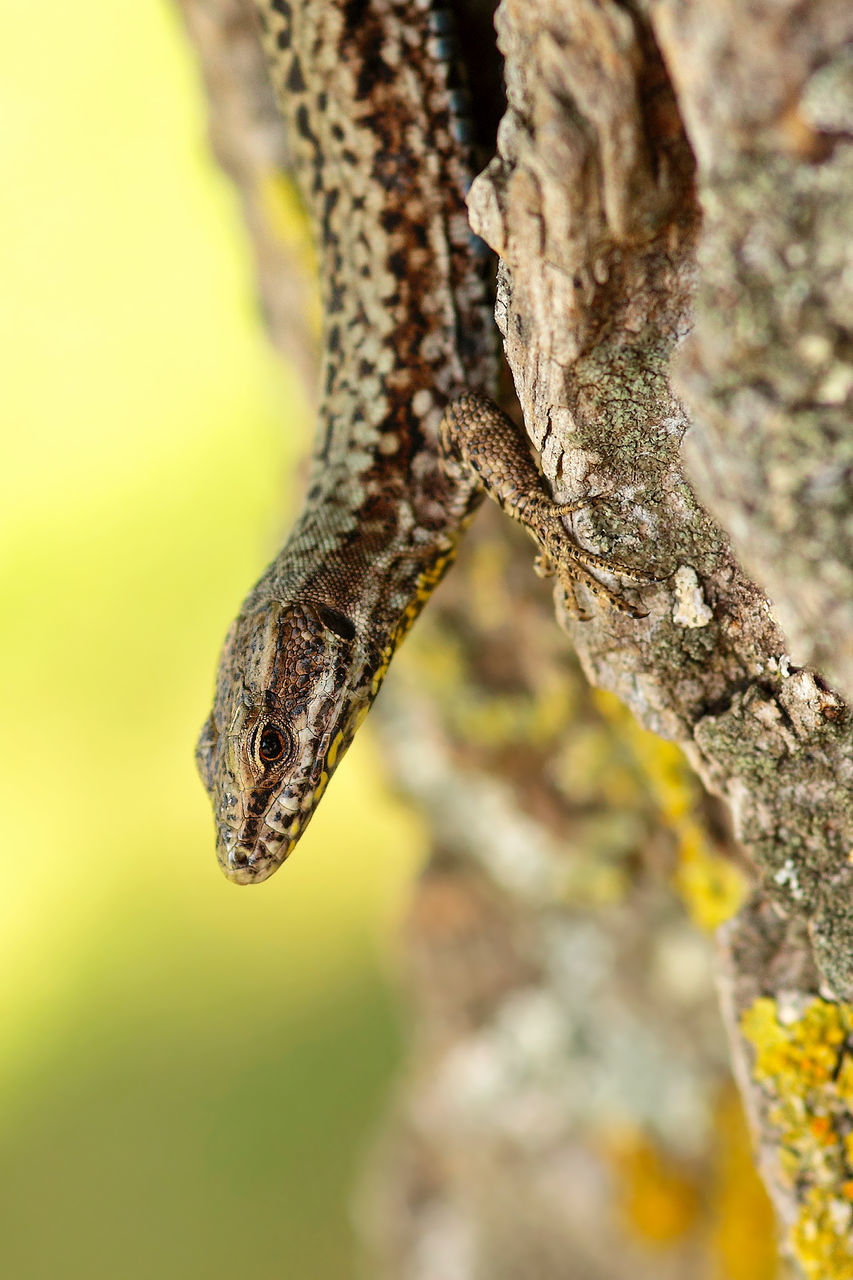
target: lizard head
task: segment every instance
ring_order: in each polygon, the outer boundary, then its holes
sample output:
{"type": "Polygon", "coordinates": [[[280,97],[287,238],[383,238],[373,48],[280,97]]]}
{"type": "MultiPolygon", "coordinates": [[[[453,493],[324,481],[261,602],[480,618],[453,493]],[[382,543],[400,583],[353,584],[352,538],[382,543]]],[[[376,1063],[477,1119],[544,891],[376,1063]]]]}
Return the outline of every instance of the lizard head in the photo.
{"type": "Polygon", "coordinates": [[[229,630],[220,659],[213,710],[202,731],[196,755],[199,772],[213,803],[217,834],[217,858],[227,878],[240,884],[257,883],[269,877],[289,855],[309,820],[333,772],[372,701],[384,670],[381,646],[358,640],[355,624],[346,615],[325,604],[312,601],[286,604],[268,599],[257,608],[242,613],[229,630]]]}

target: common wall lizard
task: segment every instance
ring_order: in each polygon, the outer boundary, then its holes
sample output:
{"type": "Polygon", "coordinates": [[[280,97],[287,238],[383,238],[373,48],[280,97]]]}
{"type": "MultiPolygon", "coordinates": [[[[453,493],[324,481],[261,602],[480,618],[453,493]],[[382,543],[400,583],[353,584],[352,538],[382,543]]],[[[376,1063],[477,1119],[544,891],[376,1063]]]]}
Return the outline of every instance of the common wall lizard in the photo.
{"type": "Polygon", "coordinates": [[[219,862],[230,880],[250,884],[267,878],[291,852],[381,684],[392,655],[454,556],[458,539],[486,488],[540,544],[542,572],[556,571],[576,612],[575,580],[635,617],[641,612],[597,580],[589,569],[616,570],[638,582],[648,578],[573,545],[562,517],[583,503],[560,507],[551,500],[518,430],[485,398],[496,378],[494,331],[481,257],[474,249],[463,200],[472,170],[464,96],[456,84],[450,15],[427,0],[256,0],[269,66],[289,131],[296,174],[318,240],[323,317],[322,398],[305,506],[286,544],[250,593],[227,635],[219,665],[213,709],[196,749],[199,770],[213,801],[219,862]]]}

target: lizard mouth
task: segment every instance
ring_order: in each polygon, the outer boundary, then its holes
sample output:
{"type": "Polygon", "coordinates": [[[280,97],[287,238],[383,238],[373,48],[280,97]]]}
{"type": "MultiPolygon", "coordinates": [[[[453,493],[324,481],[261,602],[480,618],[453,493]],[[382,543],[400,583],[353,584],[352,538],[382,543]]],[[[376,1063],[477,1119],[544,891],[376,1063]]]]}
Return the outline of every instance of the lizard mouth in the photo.
{"type": "Polygon", "coordinates": [[[227,864],[223,864],[223,870],[228,880],[233,883],[243,885],[260,883],[267,879],[277,868],[278,862],[268,858],[260,858],[253,854],[234,852],[229,858],[227,864]]]}
{"type": "Polygon", "coordinates": [[[258,884],[269,878],[285,860],[296,843],[296,837],[282,839],[281,834],[268,829],[251,840],[242,839],[238,836],[221,836],[217,844],[217,855],[220,866],[227,879],[236,884],[258,884]]]}

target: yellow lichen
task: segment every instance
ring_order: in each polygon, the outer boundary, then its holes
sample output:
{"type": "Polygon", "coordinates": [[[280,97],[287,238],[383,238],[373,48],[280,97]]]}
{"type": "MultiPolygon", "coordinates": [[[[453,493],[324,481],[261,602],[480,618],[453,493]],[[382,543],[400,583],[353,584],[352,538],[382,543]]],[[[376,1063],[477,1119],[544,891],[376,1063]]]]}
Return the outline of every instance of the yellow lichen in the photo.
{"type": "Polygon", "coordinates": [[[848,1047],[853,1029],[853,1006],[815,998],[804,1008],[799,1018],[780,1020],[776,1001],[764,996],[756,1000],[741,1016],[741,1031],[754,1048],[753,1076],[766,1094],[768,1121],[779,1130],[781,1173],[795,1191],[801,1208],[789,1235],[789,1245],[809,1280],[853,1280],[853,1146],[850,1105],[853,1074],[848,1047]]]}
{"type": "Polygon", "coordinates": [[[815,1186],[809,1190],[798,1218],[791,1230],[790,1239],[793,1251],[808,1280],[853,1280],[853,1240],[851,1236],[851,1206],[826,1188],[815,1186]]]}
{"type": "Polygon", "coordinates": [[[823,1115],[818,1115],[811,1118],[808,1122],[808,1127],[813,1138],[820,1144],[828,1146],[837,1141],[837,1137],[834,1131],[832,1120],[829,1116],[823,1115]]]}
{"type": "Polygon", "coordinates": [[[709,1203],[711,1214],[711,1236],[715,1280],[774,1280],[778,1271],[775,1220],[768,1196],[755,1168],[749,1135],[745,1124],[739,1096],[733,1085],[723,1091],[715,1109],[714,1120],[715,1147],[714,1178],[709,1203]]]}
{"type": "Polygon", "coordinates": [[[572,801],[580,805],[591,802],[622,811],[648,811],[647,795],[642,776],[630,754],[620,750],[620,743],[609,726],[593,719],[575,725],[571,734],[564,736],[552,767],[552,773],[557,783],[572,801]]]}
{"type": "Polygon", "coordinates": [[[608,1154],[618,1179],[620,1211],[628,1229],[647,1244],[664,1247],[683,1239],[693,1228],[699,1210],[700,1198],[696,1182],[685,1167],[650,1142],[647,1136],[639,1132],[628,1131],[618,1136],[611,1135],[608,1154]]]}
{"type": "Polygon", "coordinates": [[[530,747],[545,746],[557,739],[564,730],[570,706],[570,699],[566,688],[556,683],[550,685],[546,682],[535,698],[526,690],[517,695],[502,693],[497,695],[468,688],[461,693],[455,709],[455,717],[466,741],[494,748],[522,741],[530,747]]]}
{"type": "Polygon", "coordinates": [[[694,779],[679,748],[673,744],[642,728],[631,713],[613,694],[600,690],[593,690],[593,697],[597,707],[605,719],[616,725],[652,785],[658,806],[668,825],[673,825],[694,809],[696,797],[694,779]]]}
{"type": "Polygon", "coordinates": [[[800,1019],[784,1025],[778,1021],[776,1002],[767,997],[757,999],[741,1017],[741,1029],[754,1048],[756,1054],[754,1072],[756,1079],[776,1084],[786,1096],[804,1097],[808,1091],[827,1082],[839,1068],[839,1049],[853,1028],[853,1010],[849,1006],[816,999],[809,1004],[800,1019]]]}
{"type": "Polygon", "coordinates": [[[849,1107],[853,1106],[853,1056],[845,1054],[840,1068],[837,1073],[835,1083],[839,1095],[849,1107]]]}
{"type": "Polygon", "coordinates": [[[533,697],[526,686],[517,690],[504,688],[494,689],[468,680],[469,661],[463,642],[447,630],[427,625],[417,631],[407,652],[415,658],[410,668],[421,687],[426,680],[447,717],[452,718],[450,736],[460,738],[468,744],[496,750],[523,742],[526,748],[547,747],[561,739],[574,710],[574,691],[558,669],[544,675],[533,697]]]}
{"type": "Polygon", "coordinates": [[[746,887],[743,875],[731,861],[715,852],[704,829],[689,817],[685,817],[677,829],[679,861],[674,878],[674,883],[694,922],[706,931],[713,931],[733,915],[743,902],[746,887]]]}
{"type": "Polygon", "coordinates": [[[684,902],[695,924],[712,932],[739,909],[746,894],[746,881],[738,867],[716,850],[704,827],[694,816],[698,800],[698,784],[681,750],[676,746],[641,728],[634,718],[612,694],[597,690],[594,695],[599,710],[610,721],[616,723],[647,779],[664,823],[673,831],[677,842],[678,864],[674,877],[674,886],[684,902]]]}

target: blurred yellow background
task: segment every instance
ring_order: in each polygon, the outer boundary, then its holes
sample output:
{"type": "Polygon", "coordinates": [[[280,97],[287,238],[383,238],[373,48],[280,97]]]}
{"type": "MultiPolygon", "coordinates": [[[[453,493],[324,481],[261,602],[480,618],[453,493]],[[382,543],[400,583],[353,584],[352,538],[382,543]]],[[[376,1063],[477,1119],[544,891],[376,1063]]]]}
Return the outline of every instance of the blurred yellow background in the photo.
{"type": "Polygon", "coordinates": [[[178,17],[165,1],[113,6],[104,0],[13,2],[5,7],[0,51],[3,458],[1,477],[3,626],[0,630],[2,706],[2,1053],[0,1057],[0,1266],[12,1280],[307,1276],[342,1280],[355,1273],[345,1201],[361,1145],[379,1113],[400,1047],[386,953],[422,841],[414,820],[379,791],[369,737],[360,736],[293,860],[271,883],[247,891],[226,883],[215,863],[212,819],[192,762],[194,739],[207,711],[218,647],[239,601],[274,550],[298,495],[292,476],[310,428],[298,389],[266,345],[255,305],[251,267],[235,196],[207,153],[202,90],[178,17]]]}

